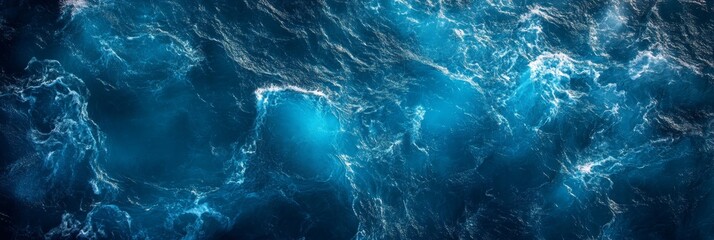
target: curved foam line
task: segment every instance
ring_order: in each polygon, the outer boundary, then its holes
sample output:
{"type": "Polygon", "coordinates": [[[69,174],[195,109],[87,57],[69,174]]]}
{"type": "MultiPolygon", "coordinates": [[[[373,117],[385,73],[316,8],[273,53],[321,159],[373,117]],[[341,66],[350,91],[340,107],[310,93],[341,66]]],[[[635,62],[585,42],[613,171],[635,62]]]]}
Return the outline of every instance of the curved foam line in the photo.
{"type": "Polygon", "coordinates": [[[323,92],[319,90],[310,90],[293,85],[281,86],[272,85],[270,86],[256,89],[254,92],[258,101],[264,100],[264,93],[277,92],[286,91],[290,91],[317,96],[327,98],[329,97],[323,92]]]}

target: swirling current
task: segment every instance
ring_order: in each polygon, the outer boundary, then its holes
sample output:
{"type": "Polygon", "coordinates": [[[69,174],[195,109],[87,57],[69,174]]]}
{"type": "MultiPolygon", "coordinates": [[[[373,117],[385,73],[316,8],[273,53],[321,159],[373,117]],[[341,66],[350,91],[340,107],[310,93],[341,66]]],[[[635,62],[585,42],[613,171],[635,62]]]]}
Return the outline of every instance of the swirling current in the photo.
{"type": "Polygon", "coordinates": [[[0,232],[4,239],[648,239],[714,239],[714,1],[702,0],[581,0],[566,1],[480,0],[227,0],[205,1],[165,0],[124,1],[104,0],[0,0],[0,232]]]}

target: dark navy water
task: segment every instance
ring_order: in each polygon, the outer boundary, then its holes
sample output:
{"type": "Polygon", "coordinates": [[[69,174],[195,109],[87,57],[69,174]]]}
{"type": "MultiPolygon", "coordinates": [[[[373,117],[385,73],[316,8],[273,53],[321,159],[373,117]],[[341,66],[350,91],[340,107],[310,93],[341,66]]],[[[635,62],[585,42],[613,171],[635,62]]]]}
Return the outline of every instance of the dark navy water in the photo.
{"type": "Polygon", "coordinates": [[[570,239],[714,239],[714,2],[705,0],[551,1],[490,0],[396,0],[216,1],[0,0],[0,227],[3,239],[570,239]]]}

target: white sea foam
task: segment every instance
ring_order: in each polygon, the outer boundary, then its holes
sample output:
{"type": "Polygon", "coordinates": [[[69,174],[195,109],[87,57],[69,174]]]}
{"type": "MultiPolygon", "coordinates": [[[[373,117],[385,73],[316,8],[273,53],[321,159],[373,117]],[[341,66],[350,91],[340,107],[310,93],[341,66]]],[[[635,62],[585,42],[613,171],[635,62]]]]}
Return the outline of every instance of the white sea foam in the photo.
{"type": "Polygon", "coordinates": [[[316,96],[324,98],[328,98],[327,94],[319,90],[311,90],[292,85],[282,86],[271,85],[271,86],[256,89],[254,92],[258,101],[262,101],[265,97],[265,93],[278,92],[287,91],[291,91],[303,94],[307,94],[316,96]]]}
{"type": "Polygon", "coordinates": [[[60,3],[63,11],[69,11],[70,15],[73,16],[81,12],[81,11],[89,6],[89,3],[85,0],[64,0],[60,3]]]}

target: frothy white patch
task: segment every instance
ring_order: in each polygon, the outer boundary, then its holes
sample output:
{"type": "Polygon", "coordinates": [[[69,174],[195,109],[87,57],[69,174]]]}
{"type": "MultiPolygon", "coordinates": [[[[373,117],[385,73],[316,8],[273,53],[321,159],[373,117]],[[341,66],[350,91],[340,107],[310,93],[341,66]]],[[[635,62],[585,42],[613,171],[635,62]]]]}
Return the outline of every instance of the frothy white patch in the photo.
{"type": "Polygon", "coordinates": [[[465,34],[464,30],[458,29],[453,29],[454,34],[460,39],[463,40],[463,39],[465,35],[465,34]]]}
{"type": "Polygon", "coordinates": [[[608,156],[602,159],[594,161],[588,161],[576,166],[576,168],[580,174],[585,175],[592,174],[601,175],[603,176],[608,175],[608,171],[618,162],[617,159],[611,156],[608,156]],[[598,171],[599,168],[602,171],[598,171]]]}
{"type": "Polygon", "coordinates": [[[660,52],[658,53],[654,53],[648,50],[639,52],[637,56],[630,63],[630,67],[628,71],[630,75],[631,79],[639,79],[644,75],[650,73],[655,73],[654,69],[656,65],[661,64],[668,64],[667,58],[669,57],[660,52]]]}
{"type": "Polygon", "coordinates": [[[580,61],[576,60],[564,53],[559,52],[553,53],[549,52],[545,52],[529,63],[528,79],[521,83],[510,98],[517,99],[524,97],[537,97],[547,102],[548,108],[542,117],[538,127],[547,122],[559,114],[561,107],[573,104],[579,101],[583,97],[588,93],[571,88],[570,79],[574,76],[586,76],[596,82],[599,77],[599,71],[597,70],[600,66],[589,61],[580,61]],[[532,90],[535,86],[537,90],[532,90]]]}
{"type": "Polygon", "coordinates": [[[590,162],[577,166],[577,168],[580,172],[584,174],[588,174],[592,172],[592,168],[597,164],[593,162],[590,162]]]}
{"type": "Polygon", "coordinates": [[[258,101],[262,101],[265,97],[266,93],[274,92],[289,91],[297,92],[303,94],[307,94],[325,98],[329,97],[323,92],[319,90],[310,90],[306,89],[296,86],[291,85],[283,86],[278,86],[272,85],[270,86],[256,89],[254,92],[258,101]]]}
{"type": "Polygon", "coordinates": [[[61,2],[61,6],[64,12],[65,11],[69,11],[72,17],[79,13],[84,9],[88,7],[89,5],[87,1],[88,0],[64,0],[61,2]]]}

